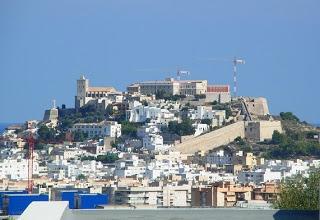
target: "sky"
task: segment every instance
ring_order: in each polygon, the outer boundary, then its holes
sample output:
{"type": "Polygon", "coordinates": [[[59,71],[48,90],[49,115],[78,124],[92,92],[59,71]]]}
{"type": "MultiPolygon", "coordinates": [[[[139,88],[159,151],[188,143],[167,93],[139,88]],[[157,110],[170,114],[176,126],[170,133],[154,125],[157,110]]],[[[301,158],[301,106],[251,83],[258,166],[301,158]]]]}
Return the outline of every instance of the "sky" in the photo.
{"type": "Polygon", "coordinates": [[[320,79],[319,69],[320,47],[320,0],[270,0],[266,1],[250,0],[200,0],[196,1],[190,0],[82,0],[54,1],[44,0],[34,1],[0,0],[0,122],[23,122],[30,119],[42,119],[44,110],[50,108],[54,98],[58,105],[64,104],[73,108],[76,91],[76,80],[83,74],[90,79],[90,84],[96,86],[112,86],[123,91],[128,84],[143,80],[161,79],[174,76],[177,68],[191,71],[190,79],[207,79],[210,84],[232,84],[232,62],[224,62],[236,56],[245,59],[246,63],[238,67],[238,94],[244,96],[262,96],[268,98],[269,108],[272,114],[278,114],[282,111],[291,111],[303,120],[313,123],[320,123],[319,83],[320,79]]]}

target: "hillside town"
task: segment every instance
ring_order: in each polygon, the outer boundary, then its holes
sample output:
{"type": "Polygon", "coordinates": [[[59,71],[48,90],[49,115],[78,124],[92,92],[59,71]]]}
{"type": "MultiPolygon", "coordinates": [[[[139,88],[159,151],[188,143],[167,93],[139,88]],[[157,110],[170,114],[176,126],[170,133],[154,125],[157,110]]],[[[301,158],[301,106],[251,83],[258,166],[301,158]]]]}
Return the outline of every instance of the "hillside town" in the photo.
{"type": "MultiPolygon", "coordinates": [[[[229,85],[210,84],[207,80],[198,80],[169,78],[158,80],[136,82],[128,85],[126,91],[118,91],[114,86],[98,87],[91,86],[88,79],[83,75],[77,80],[73,107],[59,106],[53,101],[52,108],[44,111],[43,120],[28,120],[23,124],[10,125],[0,137],[0,186],[2,190],[27,190],[35,194],[49,194],[47,200],[61,200],[57,194],[63,191],[78,192],[108,196],[108,200],[100,205],[105,206],[138,207],[231,207],[261,209],[271,209],[281,190],[281,182],[297,175],[308,177],[310,172],[320,167],[320,148],[308,149],[303,153],[294,152],[290,155],[285,155],[277,147],[292,128],[293,123],[306,134],[306,140],[319,145],[320,141],[319,129],[297,120],[289,113],[283,113],[279,116],[270,115],[267,98],[262,97],[241,97],[232,95],[229,85]]],[[[69,207],[73,208],[73,197],[69,201],[69,207]]]]}

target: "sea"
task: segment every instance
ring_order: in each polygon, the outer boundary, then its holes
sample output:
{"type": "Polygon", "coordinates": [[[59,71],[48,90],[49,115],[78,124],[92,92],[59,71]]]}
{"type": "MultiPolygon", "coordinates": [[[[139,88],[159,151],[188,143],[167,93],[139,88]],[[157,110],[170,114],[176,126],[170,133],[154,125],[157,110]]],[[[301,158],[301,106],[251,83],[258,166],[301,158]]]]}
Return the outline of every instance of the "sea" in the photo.
{"type": "Polygon", "coordinates": [[[1,123],[0,121],[0,134],[2,134],[7,127],[12,124],[14,123],[1,123]]]}

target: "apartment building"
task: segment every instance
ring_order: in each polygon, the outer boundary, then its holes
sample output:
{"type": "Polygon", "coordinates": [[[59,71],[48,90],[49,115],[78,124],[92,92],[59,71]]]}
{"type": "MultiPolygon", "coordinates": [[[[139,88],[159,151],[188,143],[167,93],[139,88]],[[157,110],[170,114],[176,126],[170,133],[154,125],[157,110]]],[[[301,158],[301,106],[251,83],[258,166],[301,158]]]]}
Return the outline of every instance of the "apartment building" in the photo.
{"type": "Polygon", "coordinates": [[[281,172],[279,171],[274,171],[269,168],[265,169],[259,169],[252,171],[243,171],[238,174],[238,182],[241,183],[253,183],[258,185],[269,181],[275,181],[279,182],[282,178],[281,172]]]}
{"type": "Polygon", "coordinates": [[[153,134],[149,133],[150,134],[145,135],[142,140],[143,145],[143,149],[144,148],[148,150],[155,151],[163,150],[169,147],[168,145],[164,145],[163,142],[163,137],[161,135],[157,134],[153,134]]]}
{"type": "MultiPolygon", "coordinates": [[[[24,180],[28,179],[28,160],[24,159],[6,159],[0,162],[0,179],[20,180],[24,180]]],[[[39,166],[38,162],[34,161],[33,164],[33,174],[38,176],[39,172],[39,166]]]]}
{"type": "Polygon", "coordinates": [[[218,182],[220,183],[215,183],[211,185],[203,186],[196,187],[192,188],[192,206],[201,207],[231,207],[235,206],[238,201],[246,201],[251,200],[253,190],[251,186],[237,185],[231,182],[218,182]]]}
{"type": "Polygon", "coordinates": [[[226,119],[226,114],[225,110],[213,110],[211,106],[197,106],[197,108],[196,110],[192,109],[189,109],[188,116],[191,119],[195,119],[200,120],[207,119],[211,120],[212,126],[222,126],[226,119]]]}
{"type": "Polygon", "coordinates": [[[126,111],[126,119],[131,122],[144,122],[148,119],[153,120],[159,123],[168,123],[168,122],[173,120],[177,120],[174,115],[173,113],[166,109],[162,109],[154,106],[151,106],[137,105],[126,111]]]}
{"type": "Polygon", "coordinates": [[[77,123],[73,125],[72,131],[81,131],[89,135],[87,136],[90,138],[97,136],[102,137],[108,136],[109,137],[120,137],[121,135],[121,124],[119,124],[115,121],[101,121],[103,122],[95,123],[77,123]]]}
{"type": "Polygon", "coordinates": [[[142,206],[167,207],[190,207],[191,203],[191,186],[187,185],[177,186],[171,186],[150,186],[140,187],[120,187],[115,190],[114,198],[115,204],[120,205],[138,206],[142,206]]]}
{"type": "Polygon", "coordinates": [[[139,159],[137,155],[133,154],[128,154],[128,155],[121,159],[116,161],[115,163],[115,167],[114,176],[121,177],[131,177],[133,176],[140,177],[140,178],[144,176],[146,170],[145,161],[141,159],[139,159]]]}

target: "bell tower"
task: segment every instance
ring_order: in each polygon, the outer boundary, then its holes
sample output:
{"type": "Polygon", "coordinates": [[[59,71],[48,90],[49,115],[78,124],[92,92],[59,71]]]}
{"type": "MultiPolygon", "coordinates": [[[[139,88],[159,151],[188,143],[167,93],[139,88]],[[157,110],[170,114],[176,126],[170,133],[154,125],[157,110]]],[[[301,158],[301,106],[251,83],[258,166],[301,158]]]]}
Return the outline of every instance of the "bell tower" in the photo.
{"type": "Polygon", "coordinates": [[[84,77],[86,76],[82,75],[81,75],[80,79],[77,80],[77,93],[75,99],[75,108],[77,109],[81,107],[87,103],[85,103],[86,95],[87,91],[89,87],[89,80],[84,77]]]}

